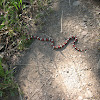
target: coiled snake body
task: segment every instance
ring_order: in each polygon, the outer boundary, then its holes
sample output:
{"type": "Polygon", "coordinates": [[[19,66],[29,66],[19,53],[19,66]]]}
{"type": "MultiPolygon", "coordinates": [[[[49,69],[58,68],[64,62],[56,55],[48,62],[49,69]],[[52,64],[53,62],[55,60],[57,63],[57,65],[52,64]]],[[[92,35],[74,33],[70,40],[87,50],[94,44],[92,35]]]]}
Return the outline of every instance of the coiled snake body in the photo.
{"type": "Polygon", "coordinates": [[[57,49],[62,48],[67,44],[68,44],[69,41],[73,39],[74,41],[73,42],[73,46],[76,50],[81,52],[86,51],[86,49],[84,50],[80,49],[75,46],[75,44],[78,40],[76,36],[72,36],[70,37],[66,40],[65,41],[62,45],[55,46],[54,44],[54,40],[50,38],[42,38],[38,36],[32,36],[31,34],[31,37],[26,39],[26,40],[35,39],[42,41],[50,41],[51,43],[51,47],[52,45],[53,49],[57,49]]]}

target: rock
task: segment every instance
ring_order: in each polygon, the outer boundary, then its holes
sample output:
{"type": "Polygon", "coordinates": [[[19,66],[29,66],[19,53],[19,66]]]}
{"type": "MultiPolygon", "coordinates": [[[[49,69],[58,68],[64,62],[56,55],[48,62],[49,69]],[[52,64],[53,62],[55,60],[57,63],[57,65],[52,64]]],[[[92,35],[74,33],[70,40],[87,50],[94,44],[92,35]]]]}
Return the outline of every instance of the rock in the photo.
{"type": "Polygon", "coordinates": [[[84,97],[80,96],[79,95],[78,100],[83,100],[83,98],[84,97]]]}
{"type": "Polygon", "coordinates": [[[84,20],[82,21],[87,22],[87,19],[85,18],[82,19],[84,20]]]}
{"type": "Polygon", "coordinates": [[[83,31],[82,34],[83,36],[84,34],[84,36],[88,34],[88,32],[87,31],[83,31]]]}
{"type": "Polygon", "coordinates": [[[83,22],[79,24],[83,27],[85,26],[85,23],[83,22]]]}
{"type": "Polygon", "coordinates": [[[81,2],[79,1],[74,1],[73,4],[73,6],[79,6],[81,2]]]}
{"type": "Polygon", "coordinates": [[[79,26],[75,26],[76,29],[79,29],[79,26]]]}

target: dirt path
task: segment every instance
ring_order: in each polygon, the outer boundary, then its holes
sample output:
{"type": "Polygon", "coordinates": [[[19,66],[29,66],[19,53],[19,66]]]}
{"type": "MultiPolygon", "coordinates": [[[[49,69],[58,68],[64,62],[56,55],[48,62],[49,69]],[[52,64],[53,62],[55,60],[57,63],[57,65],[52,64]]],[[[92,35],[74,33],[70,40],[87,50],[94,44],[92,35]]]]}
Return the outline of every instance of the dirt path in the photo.
{"type": "Polygon", "coordinates": [[[16,77],[18,80],[19,84],[25,95],[23,100],[100,100],[100,69],[98,61],[99,63],[100,56],[98,52],[97,47],[100,46],[96,41],[97,40],[100,33],[100,20],[99,22],[100,16],[100,12],[99,5],[95,3],[96,4],[91,4],[95,2],[96,1],[87,0],[90,1],[84,0],[77,0],[79,1],[71,0],[55,0],[52,7],[54,11],[45,21],[45,24],[42,31],[39,30],[37,31],[38,35],[42,37],[46,37],[48,36],[53,38],[56,42],[56,44],[61,44],[66,39],[70,36],[75,35],[77,36],[79,41],[77,45],[78,47],[82,48],[86,48],[88,49],[85,53],[76,51],[75,50],[72,46],[72,42],[66,47],[60,50],[52,50],[52,49],[49,42],[43,42],[36,40],[34,41],[30,47],[30,48],[21,59],[20,64],[27,64],[24,66],[18,66],[19,75],[18,73],[16,77]],[[61,17],[63,11],[62,22],[62,30],[61,27],[61,17]],[[63,33],[59,32],[63,30],[63,33]]]}

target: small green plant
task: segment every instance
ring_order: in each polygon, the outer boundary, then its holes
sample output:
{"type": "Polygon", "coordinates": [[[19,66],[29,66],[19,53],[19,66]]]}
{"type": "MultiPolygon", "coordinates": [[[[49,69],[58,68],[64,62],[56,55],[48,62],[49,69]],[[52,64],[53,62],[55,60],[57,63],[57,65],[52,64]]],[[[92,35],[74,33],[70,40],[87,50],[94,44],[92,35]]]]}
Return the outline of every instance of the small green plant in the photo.
{"type": "MultiPolygon", "coordinates": [[[[27,41],[26,38],[26,34],[24,34],[21,38],[21,39],[18,45],[18,49],[20,50],[24,50],[24,48],[29,47],[33,40],[32,38],[30,41],[27,41]]],[[[29,35],[29,37],[30,37],[30,36],[29,35]]]]}
{"type": "Polygon", "coordinates": [[[20,10],[22,6],[22,0],[18,0],[14,1],[12,0],[11,2],[14,7],[18,10],[20,10]]]}
{"type": "Polygon", "coordinates": [[[19,40],[18,48],[19,50],[23,50],[25,47],[26,41],[27,43],[25,35],[26,34],[22,35],[20,42],[19,40]]]}
{"type": "Polygon", "coordinates": [[[15,94],[13,93],[17,90],[17,86],[13,79],[13,74],[12,73],[13,69],[11,70],[7,70],[5,71],[2,66],[2,60],[0,57],[0,97],[6,96],[7,93],[10,93],[11,96],[15,94]]]}
{"type": "Polygon", "coordinates": [[[3,27],[7,27],[5,28],[9,29],[9,27],[14,31],[18,32],[16,31],[19,30],[19,27],[21,27],[21,22],[20,24],[21,17],[20,19],[20,14],[22,14],[22,11],[25,7],[26,6],[22,4],[22,0],[6,0],[8,1],[4,0],[2,0],[2,2],[0,4],[1,8],[2,7],[4,14],[0,16],[0,23],[1,21],[0,25],[0,29],[3,29],[1,28],[6,29],[3,27]],[[5,1],[6,1],[6,3],[4,2],[5,1]]]}

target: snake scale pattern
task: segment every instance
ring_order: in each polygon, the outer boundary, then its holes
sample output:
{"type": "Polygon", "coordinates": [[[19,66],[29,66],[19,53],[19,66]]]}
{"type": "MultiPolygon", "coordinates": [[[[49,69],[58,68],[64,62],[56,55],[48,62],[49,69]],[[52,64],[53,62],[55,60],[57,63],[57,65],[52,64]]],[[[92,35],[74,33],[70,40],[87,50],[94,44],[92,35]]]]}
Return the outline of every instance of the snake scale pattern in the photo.
{"type": "Polygon", "coordinates": [[[85,50],[77,48],[75,45],[75,44],[78,40],[76,36],[72,36],[70,37],[66,40],[65,41],[63,44],[56,46],[54,44],[54,40],[50,38],[42,38],[38,36],[35,36],[31,35],[30,38],[26,38],[26,40],[35,39],[42,41],[50,41],[51,43],[52,48],[54,49],[58,49],[62,48],[66,45],[67,45],[70,40],[75,40],[73,42],[73,46],[75,49],[76,50],[82,52],[87,50],[85,48],[85,50]]]}

